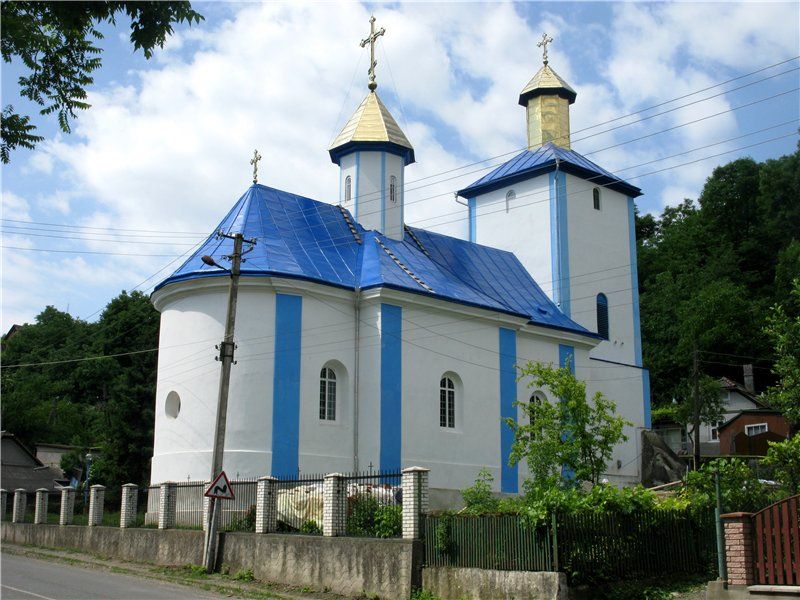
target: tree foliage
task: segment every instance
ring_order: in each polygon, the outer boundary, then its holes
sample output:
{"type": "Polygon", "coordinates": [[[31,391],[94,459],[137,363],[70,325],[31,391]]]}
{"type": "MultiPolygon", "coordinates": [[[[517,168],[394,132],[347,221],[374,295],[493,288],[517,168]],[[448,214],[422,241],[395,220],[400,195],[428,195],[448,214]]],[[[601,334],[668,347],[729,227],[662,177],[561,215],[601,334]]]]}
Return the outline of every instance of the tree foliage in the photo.
{"type": "MultiPolygon", "coordinates": [[[[204,17],[192,9],[188,1],[93,1],[49,2],[10,0],[0,4],[3,32],[0,45],[4,62],[9,63],[16,57],[28,71],[18,79],[20,95],[40,106],[42,115],[56,114],[60,130],[70,133],[70,119],[76,118],[76,111],[88,109],[87,89],[93,82],[93,73],[102,66],[101,49],[95,43],[103,38],[98,26],[105,22],[115,24],[118,15],[126,15],[130,20],[130,40],[136,50],[141,50],[148,60],[156,47],[163,47],[167,37],[172,33],[174,24],[199,22],[204,17]]],[[[10,159],[10,151],[18,147],[33,148],[44,138],[35,134],[36,128],[30,121],[30,117],[17,114],[11,104],[3,108],[1,159],[6,164],[10,159]]]]}
{"type": "Polygon", "coordinates": [[[532,486],[557,487],[566,483],[599,482],[616,445],[628,439],[622,429],[633,424],[617,415],[615,403],[598,392],[588,402],[585,382],[578,380],[568,367],[560,368],[530,362],[520,370],[521,378],[530,378],[529,387],[536,389],[547,389],[553,402],[541,397],[540,401],[519,403],[526,417],[520,424],[513,419],[505,420],[514,432],[511,463],[525,461],[533,477],[532,486]],[[562,477],[562,469],[573,475],[566,479],[562,477]]]}
{"type": "Polygon", "coordinates": [[[2,419],[4,428],[14,433],[31,446],[37,443],[62,443],[86,448],[97,446],[101,448],[100,457],[92,466],[92,476],[96,482],[115,487],[128,482],[143,483],[149,478],[149,461],[152,454],[156,363],[159,315],[142,292],[122,293],[108,304],[96,323],[87,323],[49,306],[37,316],[35,322],[24,326],[2,344],[2,419]],[[84,361],[73,361],[85,357],[103,357],[84,361]]]}
{"type": "Polygon", "coordinates": [[[800,278],[794,280],[791,295],[784,304],[775,305],[770,313],[765,330],[774,344],[776,359],[773,370],[778,377],[778,383],[769,389],[766,397],[769,402],[782,410],[787,419],[796,424],[800,424],[800,278]]]}
{"type": "Polygon", "coordinates": [[[724,375],[741,381],[743,363],[755,363],[757,383],[765,388],[773,351],[769,338],[764,329],[771,306],[788,297],[792,279],[800,275],[800,150],[787,156],[761,163],[745,157],[715,169],[707,181],[697,203],[688,199],[676,206],[667,207],[658,218],[648,215],[637,217],[639,279],[644,363],[650,369],[654,404],[663,406],[675,399],[684,403],[691,378],[693,350],[698,349],[703,371],[716,377],[724,375]]]}

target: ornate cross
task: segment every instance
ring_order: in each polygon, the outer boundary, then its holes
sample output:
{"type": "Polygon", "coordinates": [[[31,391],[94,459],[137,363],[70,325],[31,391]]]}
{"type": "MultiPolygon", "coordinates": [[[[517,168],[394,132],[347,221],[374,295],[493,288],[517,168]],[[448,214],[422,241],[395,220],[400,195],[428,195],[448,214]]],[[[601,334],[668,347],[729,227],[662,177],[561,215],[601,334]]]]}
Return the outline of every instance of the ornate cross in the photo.
{"type": "Polygon", "coordinates": [[[250,161],[250,163],[253,167],[253,183],[257,183],[258,171],[258,163],[263,157],[258,153],[257,148],[254,152],[253,157],[250,161]]]}
{"type": "Polygon", "coordinates": [[[553,42],[553,38],[548,36],[546,33],[543,33],[542,40],[537,43],[537,47],[543,47],[543,64],[546,65],[548,64],[548,56],[547,45],[552,42],[553,42]]]}
{"type": "Polygon", "coordinates": [[[375,19],[374,15],[370,17],[370,24],[371,32],[369,36],[360,42],[360,45],[363,49],[368,43],[370,46],[370,66],[368,71],[369,77],[369,82],[368,86],[371,91],[373,91],[377,88],[377,84],[375,81],[375,68],[377,64],[375,57],[375,43],[378,37],[385,34],[385,28],[382,27],[379,31],[375,31],[375,19]]]}

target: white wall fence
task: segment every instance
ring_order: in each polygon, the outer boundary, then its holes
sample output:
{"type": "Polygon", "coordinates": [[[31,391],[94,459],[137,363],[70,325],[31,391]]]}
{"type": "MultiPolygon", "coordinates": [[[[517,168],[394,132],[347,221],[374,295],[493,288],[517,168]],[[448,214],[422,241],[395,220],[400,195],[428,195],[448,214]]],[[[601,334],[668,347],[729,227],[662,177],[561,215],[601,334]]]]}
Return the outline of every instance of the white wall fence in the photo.
{"type": "MultiPolygon", "coordinates": [[[[407,539],[419,539],[421,529],[421,514],[428,511],[429,469],[411,467],[395,473],[345,474],[335,473],[318,476],[307,475],[293,479],[279,479],[268,476],[253,480],[231,480],[235,500],[220,500],[220,529],[224,531],[254,531],[262,534],[279,532],[341,536],[401,537],[407,539]]],[[[142,489],[131,483],[122,485],[118,524],[120,528],[146,527],[162,529],[206,527],[210,500],[204,497],[207,482],[165,482],[142,489]]],[[[36,490],[35,498],[23,488],[12,491],[0,490],[0,519],[7,521],[10,507],[12,523],[48,524],[48,505],[54,521],[57,514],[59,526],[74,525],[85,520],[75,518],[76,489],[66,486],[56,495],[45,489],[36,490]],[[34,499],[33,515],[27,504],[34,499]],[[55,503],[59,501],[60,505],[56,514],[55,503]]],[[[96,527],[108,522],[115,513],[103,514],[114,509],[105,502],[106,486],[94,485],[90,487],[85,526],[96,527]]]]}

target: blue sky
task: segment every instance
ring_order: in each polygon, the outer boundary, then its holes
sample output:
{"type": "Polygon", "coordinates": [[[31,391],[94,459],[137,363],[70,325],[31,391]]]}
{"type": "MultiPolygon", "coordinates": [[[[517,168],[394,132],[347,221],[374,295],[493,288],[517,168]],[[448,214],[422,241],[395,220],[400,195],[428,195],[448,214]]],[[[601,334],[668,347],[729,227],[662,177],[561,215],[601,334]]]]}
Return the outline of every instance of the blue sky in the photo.
{"type": "Polygon", "coordinates": [[[33,151],[17,151],[2,170],[3,244],[3,252],[2,328],[30,320],[47,304],[89,319],[123,288],[149,290],[179,265],[178,257],[212,229],[251,182],[249,159],[255,146],[263,156],[260,182],[331,203],[337,200],[338,172],[326,153],[327,146],[366,93],[367,52],[357,44],[367,34],[370,11],[387,30],[377,49],[379,93],[415,146],[417,162],[406,171],[408,222],[452,235],[466,236],[465,211],[453,201],[452,192],[478,178],[503,157],[464,168],[468,164],[511,153],[525,145],[524,109],[516,104],[519,92],[542,63],[536,43],[544,30],[553,37],[549,64],[579,92],[572,112],[573,148],[643,189],[640,210],[654,213],[687,197],[696,198],[713,167],[744,155],[762,160],[794,151],[800,115],[797,92],[800,46],[798,3],[564,3],[461,3],[321,4],[194,3],[207,19],[199,25],[180,28],[150,62],[132,50],[125,21],[103,28],[103,65],[89,91],[92,108],[79,114],[70,136],[59,133],[53,118],[41,117],[17,95],[18,64],[2,66],[2,103],[32,115],[47,141],[33,151]],[[790,59],[795,59],[698,94],[694,92],[790,59]],[[644,112],[637,112],[685,95],[684,99],[644,112]],[[26,225],[17,220],[57,225],[26,225]]]}

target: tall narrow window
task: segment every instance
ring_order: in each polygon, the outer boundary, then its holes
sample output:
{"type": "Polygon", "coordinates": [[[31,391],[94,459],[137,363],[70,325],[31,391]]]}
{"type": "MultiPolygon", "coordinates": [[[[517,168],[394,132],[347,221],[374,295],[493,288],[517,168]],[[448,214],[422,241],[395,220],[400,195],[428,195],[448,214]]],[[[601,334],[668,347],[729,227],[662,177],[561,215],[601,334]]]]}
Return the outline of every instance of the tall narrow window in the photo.
{"type": "Polygon", "coordinates": [[[595,210],[600,210],[600,189],[596,187],[593,190],[593,206],[595,210]]]}
{"type": "Polygon", "coordinates": [[[389,195],[391,203],[395,204],[397,201],[397,181],[396,176],[392,175],[390,179],[389,195]]]}
{"type": "Polygon", "coordinates": [[[452,379],[445,377],[440,380],[440,427],[455,428],[455,385],[452,379]]]}
{"type": "Polygon", "coordinates": [[[336,376],[334,370],[327,367],[323,367],[320,374],[320,420],[325,420],[332,421],[336,419],[336,376]]]}
{"type": "Polygon", "coordinates": [[[516,195],[514,190],[509,190],[506,195],[506,199],[505,208],[506,212],[508,213],[510,209],[511,203],[516,199],[516,195]]]}
{"type": "Polygon", "coordinates": [[[348,175],[345,179],[344,202],[349,203],[351,199],[352,189],[352,178],[348,175]]]}
{"type": "Polygon", "coordinates": [[[608,340],[609,338],[609,325],[608,302],[607,297],[602,293],[597,295],[596,303],[597,315],[597,332],[603,339],[608,340]]]}
{"type": "MultiPolygon", "coordinates": [[[[534,414],[534,411],[542,406],[546,402],[546,398],[541,391],[537,391],[530,397],[529,402],[530,408],[531,410],[529,414],[530,416],[530,424],[533,426],[537,425],[534,414]]],[[[544,432],[540,424],[538,433],[539,437],[543,436],[544,432]]],[[[531,429],[535,432],[535,428],[531,429]]]]}

